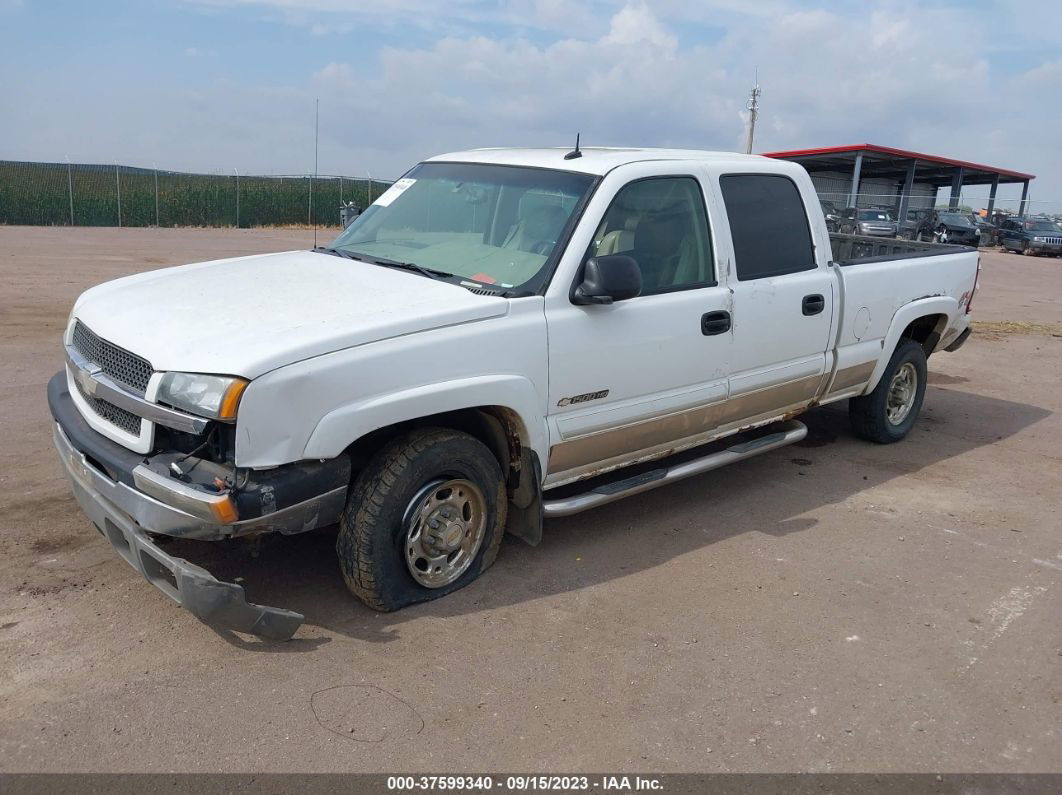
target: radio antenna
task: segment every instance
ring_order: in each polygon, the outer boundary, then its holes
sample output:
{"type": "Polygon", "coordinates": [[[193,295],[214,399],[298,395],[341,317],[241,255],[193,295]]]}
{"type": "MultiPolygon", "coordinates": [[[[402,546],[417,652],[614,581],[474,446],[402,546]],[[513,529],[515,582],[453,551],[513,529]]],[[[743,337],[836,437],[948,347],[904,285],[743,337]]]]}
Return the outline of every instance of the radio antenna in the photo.
{"type": "Polygon", "coordinates": [[[314,211],[313,202],[313,185],[318,176],[319,125],[319,98],[315,98],[315,142],[314,165],[314,175],[310,187],[310,210],[313,222],[314,234],[314,248],[317,248],[317,215],[314,211]]]}
{"type": "Polygon", "coordinates": [[[567,153],[564,157],[565,160],[570,160],[582,157],[582,153],[580,150],[580,135],[581,134],[577,133],[575,149],[567,153]]]}

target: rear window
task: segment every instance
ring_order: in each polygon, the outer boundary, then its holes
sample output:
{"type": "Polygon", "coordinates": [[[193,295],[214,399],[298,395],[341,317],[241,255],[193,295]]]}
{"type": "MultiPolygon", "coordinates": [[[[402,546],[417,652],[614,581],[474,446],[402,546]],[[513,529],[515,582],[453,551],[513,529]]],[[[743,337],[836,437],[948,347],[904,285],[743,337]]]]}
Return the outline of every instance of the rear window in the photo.
{"type": "Polygon", "coordinates": [[[729,221],[733,241],[738,279],[743,281],[810,270],[816,268],[812,240],[803,202],[796,186],[789,178],[778,175],[749,174],[720,176],[720,185],[729,221]]]}

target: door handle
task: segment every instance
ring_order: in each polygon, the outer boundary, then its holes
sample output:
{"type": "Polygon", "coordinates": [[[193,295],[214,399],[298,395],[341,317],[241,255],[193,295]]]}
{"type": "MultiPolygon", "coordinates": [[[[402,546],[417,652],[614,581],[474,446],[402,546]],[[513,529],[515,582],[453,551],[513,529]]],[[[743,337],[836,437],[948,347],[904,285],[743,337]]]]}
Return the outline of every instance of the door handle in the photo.
{"type": "Polygon", "coordinates": [[[703,314],[701,318],[701,331],[703,335],[708,336],[722,334],[730,330],[731,326],[731,316],[729,312],[725,311],[714,311],[703,314]]]}
{"type": "Polygon", "coordinates": [[[802,313],[806,316],[816,315],[822,312],[825,307],[825,300],[822,294],[813,294],[804,297],[802,301],[802,313]]]}

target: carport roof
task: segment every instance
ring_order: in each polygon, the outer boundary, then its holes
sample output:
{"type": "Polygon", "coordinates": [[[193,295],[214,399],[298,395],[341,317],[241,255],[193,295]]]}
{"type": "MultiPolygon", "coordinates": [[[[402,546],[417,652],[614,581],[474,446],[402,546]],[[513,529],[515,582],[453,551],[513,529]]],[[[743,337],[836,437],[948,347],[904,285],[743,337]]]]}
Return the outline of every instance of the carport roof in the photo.
{"type": "Polygon", "coordinates": [[[810,172],[832,171],[851,172],[857,154],[861,152],[863,157],[860,173],[862,178],[890,178],[903,179],[912,160],[917,162],[915,180],[920,183],[942,186],[950,185],[958,168],[963,168],[963,185],[990,184],[998,177],[1000,183],[1025,182],[1034,179],[1035,175],[944,157],[866,143],[853,145],[763,153],[768,157],[788,160],[800,163],[810,172]]]}

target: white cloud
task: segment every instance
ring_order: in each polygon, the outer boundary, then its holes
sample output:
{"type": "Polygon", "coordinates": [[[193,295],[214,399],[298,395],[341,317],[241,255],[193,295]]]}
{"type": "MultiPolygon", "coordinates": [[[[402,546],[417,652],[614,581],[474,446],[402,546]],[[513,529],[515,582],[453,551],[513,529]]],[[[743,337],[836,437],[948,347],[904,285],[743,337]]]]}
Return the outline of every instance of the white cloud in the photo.
{"type": "Polygon", "coordinates": [[[81,157],[72,147],[99,146],[97,159],[159,160],[175,166],[287,172],[305,169],[311,161],[313,97],[321,96],[322,171],[396,176],[417,159],[447,150],[489,145],[566,145],[579,130],[586,144],[742,148],[744,105],[756,68],[763,88],[756,151],[867,142],[937,153],[1039,174],[1033,189],[1039,197],[1062,199],[1062,168],[1057,153],[1062,111],[1050,100],[1062,91],[1062,59],[1057,51],[1014,78],[998,72],[986,53],[1025,23],[1011,12],[986,18],[954,6],[901,0],[855,9],[839,4],[812,11],[791,0],[685,2],[681,0],[582,3],[571,0],[453,0],[445,6],[424,0],[196,0],[199,4],[240,5],[279,15],[313,35],[350,35],[352,60],[308,68],[292,59],[288,87],[225,82],[197,85],[194,94],[159,85],[144,104],[116,91],[105,94],[67,83],[47,89],[8,84],[4,105],[25,110],[5,131],[8,140],[41,158],[81,157]],[[372,50],[373,19],[385,25],[417,24],[425,45],[395,45],[372,50]]]}
{"type": "Polygon", "coordinates": [[[612,17],[608,34],[603,39],[603,43],[626,45],[640,44],[659,47],[669,50],[674,49],[677,43],[675,37],[667,33],[659,21],[644,3],[625,6],[612,17]]]}

